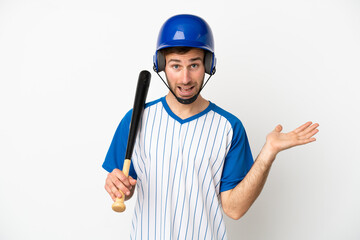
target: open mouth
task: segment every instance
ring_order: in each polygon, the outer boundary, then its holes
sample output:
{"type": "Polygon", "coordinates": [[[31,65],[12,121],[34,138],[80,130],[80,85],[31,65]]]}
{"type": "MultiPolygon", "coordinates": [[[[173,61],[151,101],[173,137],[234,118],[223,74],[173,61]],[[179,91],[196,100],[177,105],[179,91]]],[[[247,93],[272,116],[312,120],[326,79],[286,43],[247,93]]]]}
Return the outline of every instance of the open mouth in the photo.
{"type": "Polygon", "coordinates": [[[188,87],[182,87],[178,86],[179,93],[182,97],[186,97],[194,95],[193,94],[195,86],[194,88],[194,86],[188,87]]]}

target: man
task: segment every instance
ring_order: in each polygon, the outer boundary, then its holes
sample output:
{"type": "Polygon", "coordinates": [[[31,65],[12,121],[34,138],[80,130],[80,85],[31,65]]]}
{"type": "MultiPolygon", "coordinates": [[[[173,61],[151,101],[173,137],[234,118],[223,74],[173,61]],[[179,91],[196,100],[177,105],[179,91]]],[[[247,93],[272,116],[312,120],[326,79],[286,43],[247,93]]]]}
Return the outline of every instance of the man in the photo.
{"type": "Polygon", "coordinates": [[[147,238],[152,239],[226,239],[226,230],[221,209],[231,218],[238,219],[245,214],[261,192],[275,157],[281,150],[315,141],[313,137],[317,132],[318,124],[306,123],[290,133],[281,133],[282,126],[278,125],[267,137],[264,145],[255,162],[253,160],[245,130],[239,119],[202,97],[200,93],[204,85],[205,72],[211,77],[215,72],[216,63],[212,32],[207,23],[201,18],[191,15],[177,15],[166,21],[160,31],[154,61],[154,70],[158,72],[165,71],[169,92],[166,96],[146,105],[134,149],[130,174],[128,178],[121,171],[125,153],[127,135],[129,130],[131,111],[127,113],[117,129],[103,166],[108,172],[105,188],[113,199],[121,197],[120,189],[129,200],[137,186],[137,199],[132,222],[131,239],[147,238]]]}

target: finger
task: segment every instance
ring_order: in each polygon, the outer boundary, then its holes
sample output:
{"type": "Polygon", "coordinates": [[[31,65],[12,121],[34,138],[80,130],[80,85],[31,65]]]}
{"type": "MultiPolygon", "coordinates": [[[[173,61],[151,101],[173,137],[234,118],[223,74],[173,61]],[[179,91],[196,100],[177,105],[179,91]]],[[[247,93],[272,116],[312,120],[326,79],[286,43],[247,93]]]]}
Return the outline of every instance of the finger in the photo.
{"type": "Polygon", "coordinates": [[[301,132],[310,126],[312,123],[311,121],[308,122],[302,125],[294,130],[295,133],[300,133],[301,132]]]}
{"type": "Polygon", "coordinates": [[[135,186],[137,182],[137,180],[132,178],[133,177],[129,176],[129,181],[132,186],[135,186]]]}
{"type": "Polygon", "coordinates": [[[111,190],[113,193],[117,198],[121,198],[123,195],[124,190],[123,192],[120,188],[119,190],[115,185],[112,187],[111,186],[111,190]]]}
{"type": "Polygon", "coordinates": [[[276,126],[274,130],[276,132],[281,132],[283,128],[282,125],[281,126],[280,124],[276,126]]]}
{"type": "MultiPolygon", "coordinates": [[[[129,185],[130,187],[124,185],[124,183],[120,179],[115,176],[111,175],[111,181],[116,189],[120,190],[120,191],[126,195],[129,195],[130,194],[130,190],[132,187],[133,186],[129,185]]],[[[127,181],[128,183],[128,180],[125,176],[125,178],[127,181]]],[[[113,192],[115,191],[113,190],[112,190],[113,192]]]]}
{"type": "Polygon", "coordinates": [[[303,139],[309,139],[310,138],[319,132],[319,130],[317,129],[313,129],[312,131],[303,136],[303,139]]]}
{"type": "Polygon", "coordinates": [[[106,185],[105,184],[105,189],[108,193],[114,202],[116,199],[116,198],[114,194],[112,192],[110,188],[106,185]]]}
{"type": "Polygon", "coordinates": [[[114,180],[115,181],[117,182],[116,178],[117,179],[119,179],[122,183],[123,184],[128,188],[131,188],[132,186],[129,181],[128,177],[121,171],[117,169],[116,171],[114,170],[112,175],[114,180]]]}
{"type": "Polygon", "coordinates": [[[316,141],[316,138],[306,138],[308,139],[304,139],[300,140],[300,141],[299,145],[303,145],[308,143],[316,141]]]}
{"type": "Polygon", "coordinates": [[[301,132],[298,133],[299,136],[303,136],[307,135],[319,126],[319,124],[317,123],[314,124],[308,127],[301,132]]]}
{"type": "Polygon", "coordinates": [[[316,123],[312,125],[302,131],[303,132],[297,133],[300,138],[308,138],[312,136],[318,132],[318,129],[316,129],[320,126],[318,125],[320,124],[316,123]]]}
{"type": "Polygon", "coordinates": [[[114,184],[112,178],[111,179],[111,174],[109,174],[107,179],[106,182],[106,188],[105,188],[111,196],[112,193],[115,197],[120,198],[122,197],[122,193],[120,192],[118,187],[114,184]]]}

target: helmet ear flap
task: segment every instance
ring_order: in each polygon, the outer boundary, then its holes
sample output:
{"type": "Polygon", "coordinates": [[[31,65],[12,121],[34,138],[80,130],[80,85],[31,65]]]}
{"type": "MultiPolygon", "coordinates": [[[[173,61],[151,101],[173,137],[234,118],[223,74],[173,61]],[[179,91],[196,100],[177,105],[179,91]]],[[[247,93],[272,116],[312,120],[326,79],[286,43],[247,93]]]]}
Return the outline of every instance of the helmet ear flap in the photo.
{"type": "Polygon", "coordinates": [[[205,67],[205,72],[210,75],[213,75],[215,72],[216,59],[215,58],[214,53],[208,52],[210,51],[205,51],[204,63],[205,67]]]}
{"type": "Polygon", "coordinates": [[[162,55],[161,51],[156,51],[155,55],[154,56],[154,71],[156,72],[160,72],[165,70],[165,58],[163,54],[162,55]]]}

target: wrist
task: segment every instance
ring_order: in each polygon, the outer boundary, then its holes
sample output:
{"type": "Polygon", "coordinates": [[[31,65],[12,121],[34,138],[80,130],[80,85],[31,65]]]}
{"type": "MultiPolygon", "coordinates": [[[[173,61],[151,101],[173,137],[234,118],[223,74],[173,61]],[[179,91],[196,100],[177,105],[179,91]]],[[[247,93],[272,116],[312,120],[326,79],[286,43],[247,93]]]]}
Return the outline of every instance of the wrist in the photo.
{"type": "Polygon", "coordinates": [[[262,148],[259,155],[261,155],[261,159],[266,162],[270,164],[272,164],[276,157],[278,153],[278,151],[273,148],[270,144],[266,143],[265,144],[262,148]]]}

